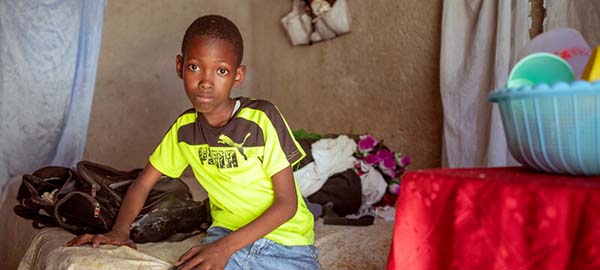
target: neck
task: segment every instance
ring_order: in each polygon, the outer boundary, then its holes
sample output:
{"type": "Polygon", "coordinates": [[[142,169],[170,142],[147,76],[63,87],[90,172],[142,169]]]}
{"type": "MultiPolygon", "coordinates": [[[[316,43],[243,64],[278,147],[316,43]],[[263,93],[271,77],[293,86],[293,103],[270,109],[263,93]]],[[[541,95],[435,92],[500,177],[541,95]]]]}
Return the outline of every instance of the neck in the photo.
{"type": "Polygon", "coordinates": [[[231,99],[223,108],[215,112],[211,113],[202,113],[202,114],[205,119],[211,126],[216,127],[220,127],[224,126],[228,123],[231,118],[232,112],[235,105],[235,100],[231,99]]]}

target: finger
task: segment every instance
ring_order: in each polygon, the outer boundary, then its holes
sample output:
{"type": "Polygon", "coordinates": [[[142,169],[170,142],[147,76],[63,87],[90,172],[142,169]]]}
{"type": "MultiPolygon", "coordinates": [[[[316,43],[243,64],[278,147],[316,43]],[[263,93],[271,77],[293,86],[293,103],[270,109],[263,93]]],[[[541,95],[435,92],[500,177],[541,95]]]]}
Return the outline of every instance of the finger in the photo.
{"type": "Polygon", "coordinates": [[[94,237],[92,240],[92,245],[93,247],[97,247],[101,244],[107,242],[105,236],[101,234],[99,234],[95,236],[94,237]]]}
{"type": "Polygon", "coordinates": [[[83,235],[77,236],[67,243],[67,245],[72,246],[81,246],[81,245],[89,243],[94,236],[95,235],[89,234],[85,234],[83,235]]]}
{"type": "Polygon", "coordinates": [[[73,238],[66,243],[66,246],[73,246],[73,245],[80,237],[81,236],[77,236],[73,238]]]}
{"type": "Polygon", "coordinates": [[[131,240],[129,240],[126,244],[127,246],[135,250],[137,250],[137,246],[136,246],[135,242],[134,242],[131,240]]]}
{"type": "Polygon", "coordinates": [[[178,266],[187,261],[193,257],[197,254],[198,254],[200,250],[199,246],[195,246],[191,248],[179,258],[175,265],[178,266]]]}

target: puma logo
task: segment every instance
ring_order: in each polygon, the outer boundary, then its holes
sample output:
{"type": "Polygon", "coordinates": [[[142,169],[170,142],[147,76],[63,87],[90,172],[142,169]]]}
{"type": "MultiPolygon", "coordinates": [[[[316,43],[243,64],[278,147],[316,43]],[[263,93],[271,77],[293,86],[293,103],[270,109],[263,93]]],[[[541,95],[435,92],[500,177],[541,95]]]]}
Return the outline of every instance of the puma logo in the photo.
{"type": "Polygon", "coordinates": [[[238,144],[239,143],[236,143],[229,137],[223,134],[222,133],[219,137],[218,143],[227,145],[236,148],[244,158],[246,161],[247,159],[247,157],[244,152],[243,146],[248,138],[251,134],[252,133],[247,133],[247,134],[242,142],[238,144]]]}

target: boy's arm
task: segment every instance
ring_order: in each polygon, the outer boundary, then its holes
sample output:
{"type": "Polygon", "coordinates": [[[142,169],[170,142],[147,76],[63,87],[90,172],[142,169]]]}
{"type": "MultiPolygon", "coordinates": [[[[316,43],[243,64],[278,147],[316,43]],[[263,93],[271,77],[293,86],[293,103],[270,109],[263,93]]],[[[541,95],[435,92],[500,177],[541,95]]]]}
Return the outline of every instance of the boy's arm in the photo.
{"type": "Polygon", "coordinates": [[[127,192],[120,207],[116,221],[109,233],[96,235],[90,234],[79,235],[67,243],[68,246],[77,246],[89,243],[96,247],[102,244],[125,245],[135,248],[135,244],[130,239],[130,226],[141,210],[149,193],[160,178],[162,174],[150,164],[148,164],[137,179],[132,183],[127,192]]]}
{"type": "Polygon", "coordinates": [[[201,269],[216,267],[221,270],[234,252],[254,242],[272,231],[293,217],[296,213],[298,204],[298,200],[292,170],[293,169],[289,166],[272,176],[272,180],[275,198],[273,204],[262,214],[253,221],[219,240],[209,244],[194,247],[180,257],[176,264],[180,270],[187,270],[192,269],[197,266],[202,266],[201,269]]]}

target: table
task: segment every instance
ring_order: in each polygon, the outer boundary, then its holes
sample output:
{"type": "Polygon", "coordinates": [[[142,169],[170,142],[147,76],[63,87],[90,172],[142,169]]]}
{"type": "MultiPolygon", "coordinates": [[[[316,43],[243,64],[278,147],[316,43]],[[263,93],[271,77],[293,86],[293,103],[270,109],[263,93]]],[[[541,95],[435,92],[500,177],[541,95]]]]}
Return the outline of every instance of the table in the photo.
{"type": "Polygon", "coordinates": [[[387,269],[493,269],[497,270],[504,269],[600,269],[600,177],[568,176],[542,173],[519,167],[504,167],[500,168],[432,169],[409,172],[402,178],[400,194],[398,198],[392,243],[387,265],[387,269]]]}

